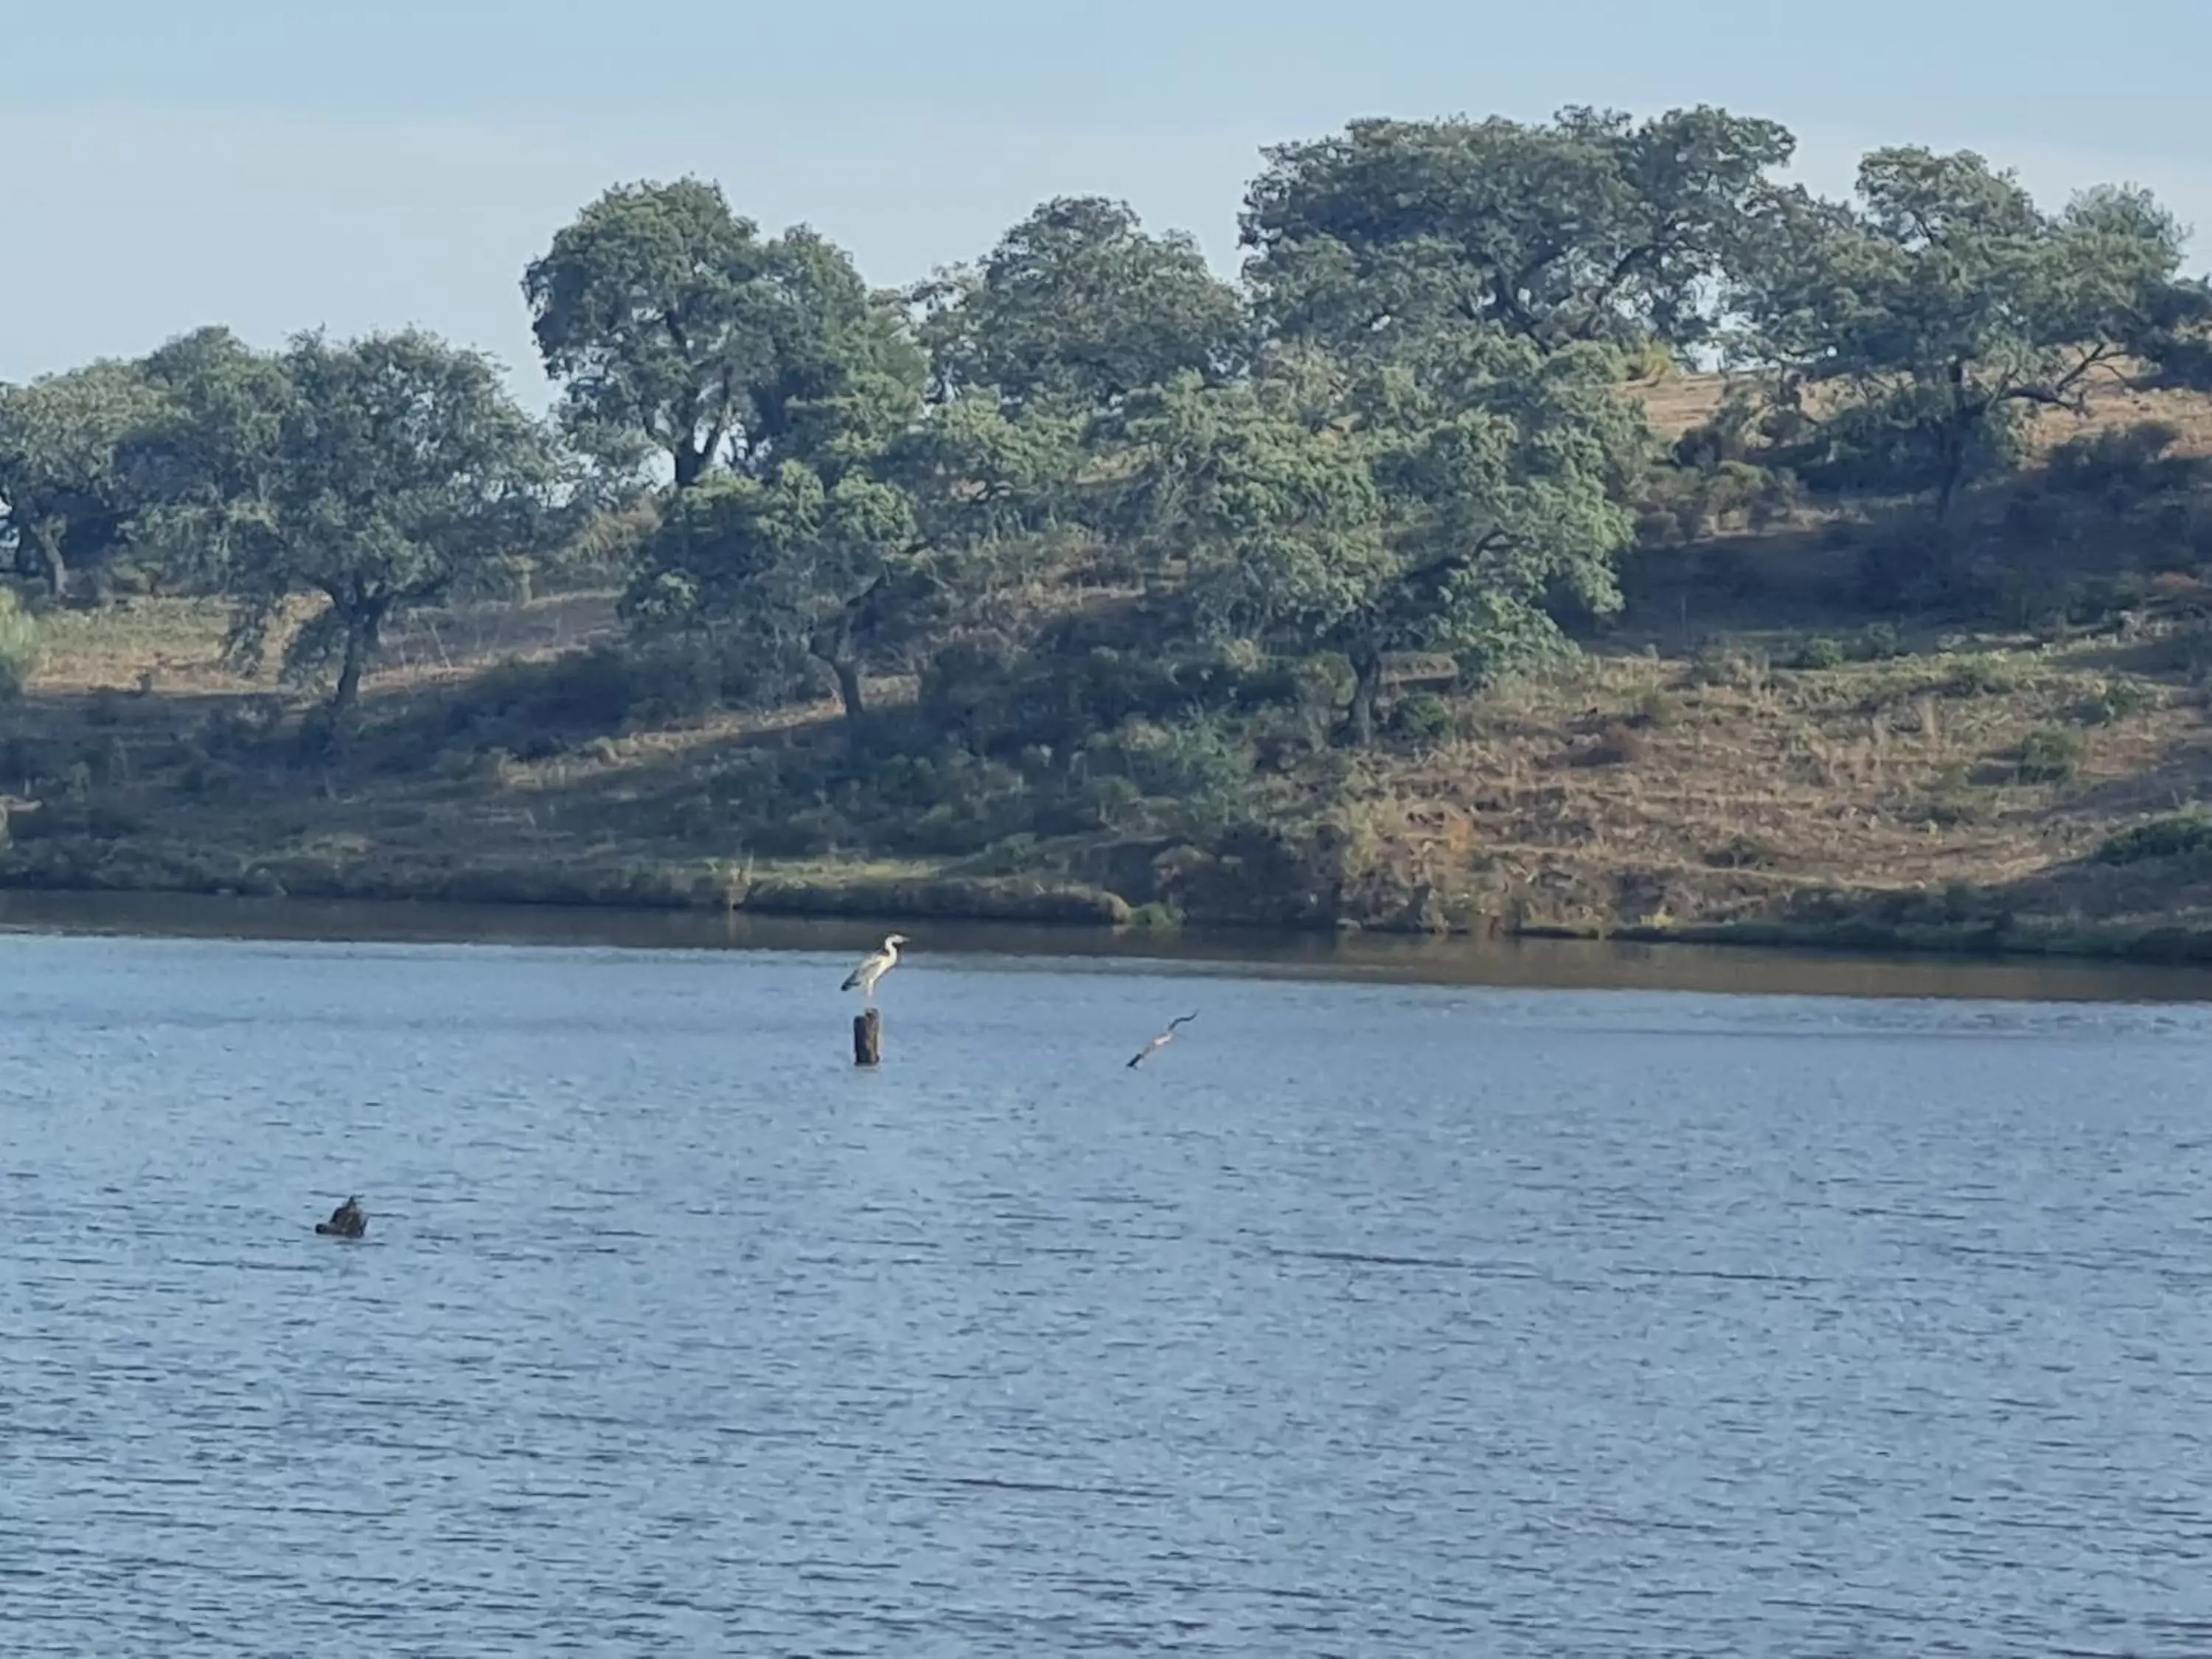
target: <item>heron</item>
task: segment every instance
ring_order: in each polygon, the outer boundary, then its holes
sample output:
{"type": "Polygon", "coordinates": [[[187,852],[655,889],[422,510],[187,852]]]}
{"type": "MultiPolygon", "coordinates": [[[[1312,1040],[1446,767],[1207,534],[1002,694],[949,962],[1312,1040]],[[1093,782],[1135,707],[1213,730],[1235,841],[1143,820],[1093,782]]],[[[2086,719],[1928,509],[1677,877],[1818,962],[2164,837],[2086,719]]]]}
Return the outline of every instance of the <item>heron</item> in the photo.
{"type": "Polygon", "coordinates": [[[356,1239],[366,1235],[368,1219],[358,1195],[353,1195],[333,1211],[329,1219],[315,1224],[317,1234],[356,1239]]]}
{"type": "Polygon", "coordinates": [[[1127,1062],[1127,1067],[1133,1068],[1140,1066],[1153,1054],[1173,1042],[1176,1029],[1198,1017],[1194,1012],[1171,1020],[1167,1028],[1153,1038],[1137,1054],[1127,1062]]]}
{"type": "Polygon", "coordinates": [[[896,965],[899,958],[899,947],[909,942],[906,936],[893,933],[886,938],[881,949],[863,959],[841,985],[841,990],[861,989],[866,1002],[872,1004],[874,988],[880,979],[896,965]]]}

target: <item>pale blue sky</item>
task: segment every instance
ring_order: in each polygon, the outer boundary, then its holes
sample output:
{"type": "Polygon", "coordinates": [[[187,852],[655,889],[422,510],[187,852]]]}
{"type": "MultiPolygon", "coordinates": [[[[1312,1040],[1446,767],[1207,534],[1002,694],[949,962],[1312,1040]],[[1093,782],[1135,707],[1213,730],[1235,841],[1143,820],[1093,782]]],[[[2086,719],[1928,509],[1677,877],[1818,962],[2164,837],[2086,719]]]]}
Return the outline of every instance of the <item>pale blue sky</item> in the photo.
{"type": "Polygon", "coordinates": [[[519,274],[557,226],[611,181],[696,173],[720,179],[738,208],[773,230],[804,218],[853,251],[871,280],[890,285],[985,250],[1005,226],[1049,194],[1095,191],[1128,199],[1152,224],[1190,228],[1224,270],[1234,266],[1237,204],[1264,143],[1326,133],[1357,115],[1508,114],[1534,119],[1574,101],[1647,112],[1706,100],[1784,121],[1802,140],[1802,177],[1839,191],[1863,149],[1893,141],[1981,149],[2051,199],[2104,179],[2148,183],[2212,242],[2212,143],[2204,136],[2199,80],[2212,55],[2212,10],[2200,0],[1855,0],[1832,9],[1788,0],[1562,0],[1547,6],[1471,0],[1121,0],[1109,5],[1017,0],[620,8],[573,0],[404,0],[341,8],[319,0],[0,0],[8,85],[0,96],[0,379],[21,379],[104,354],[137,354],[194,325],[222,320],[260,344],[318,324],[343,333],[415,322],[499,354],[526,390],[536,381],[519,274]]]}

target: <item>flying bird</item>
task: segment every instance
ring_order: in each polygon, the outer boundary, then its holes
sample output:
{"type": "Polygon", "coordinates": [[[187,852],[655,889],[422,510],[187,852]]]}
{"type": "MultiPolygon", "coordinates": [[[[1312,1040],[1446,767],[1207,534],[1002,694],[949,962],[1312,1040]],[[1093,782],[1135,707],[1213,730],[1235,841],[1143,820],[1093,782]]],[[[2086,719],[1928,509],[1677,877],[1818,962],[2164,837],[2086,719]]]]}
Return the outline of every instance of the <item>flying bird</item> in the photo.
{"type": "Polygon", "coordinates": [[[1167,1028],[1153,1038],[1138,1053],[1127,1062],[1127,1067],[1133,1068],[1140,1066],[1153,1054],[1170,1043],[1178,1027],[1196,1018],[1198,1014],[1194,1013],[1171,1020],[1167,1028]]]}
{"type": "Polygon", "coordinates": [[[863,959],[841,985],[841,990],[861,989],[866,1001],[872,1003],[873,992],[878,982],[899,960],[899,946],[909,942],[905,936],[894,933],[887,937],[881,949],[863,959]]]}

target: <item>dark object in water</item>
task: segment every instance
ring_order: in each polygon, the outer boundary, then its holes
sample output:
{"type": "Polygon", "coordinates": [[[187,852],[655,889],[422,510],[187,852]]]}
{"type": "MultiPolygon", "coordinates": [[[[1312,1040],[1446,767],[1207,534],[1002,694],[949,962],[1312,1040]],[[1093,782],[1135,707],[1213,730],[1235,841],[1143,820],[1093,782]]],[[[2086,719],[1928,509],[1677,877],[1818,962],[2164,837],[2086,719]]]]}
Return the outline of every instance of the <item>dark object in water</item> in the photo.
{"type": "Polygon", "coordinates": [[[368,1218],[361,1206],[359,1197],[355,1195],[336,1208],[327,1221],[316,1223],[315,1231],[319,1235],[359,1239],[366,1234],[368,1218]]]}

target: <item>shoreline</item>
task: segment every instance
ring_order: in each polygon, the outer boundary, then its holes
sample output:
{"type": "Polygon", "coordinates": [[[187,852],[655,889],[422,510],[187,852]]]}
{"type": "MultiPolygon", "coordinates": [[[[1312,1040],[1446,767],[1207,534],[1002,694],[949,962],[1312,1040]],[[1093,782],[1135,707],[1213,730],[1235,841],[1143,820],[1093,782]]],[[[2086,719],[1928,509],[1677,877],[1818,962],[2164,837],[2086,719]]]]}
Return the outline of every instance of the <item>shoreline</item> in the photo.
{"type": "Polygon", "coordinates": [[[2175,966],[2212,965],[2212,927],[2043,922],[2011,917],[1952,923],[1900,923],[1850,913],[1819,921],[1759,919],[1682,923],[1566,924],[1482,918],[1474,926],[1421,926],[1398,916],[1368,921],[1337,916],[1305,922],[1211,915],[1187,921],[1152,905],[1135,905],[1103,886],[1041,877],[869,874],[866,868],[746,875],[714,864],[638,861],[620,866],[344,866],[268,860],[228,878],[197,860],[153,857],[100,860],[92,870],[73,858],[25,866],[19,852],[0,872],[0,902],[20,893],[58,899],[137,896],[484,908],[512,911],[894,924],[915,923],[1042,927],[1104,937],[1178,937],[1186,931],[1227,936],[1589,943],[2013,963],[2048,962],[2175,966]]]}
{"type": "Polygon", "coordinates": [[[1347,775],[1285,760],[1249,811],[1190,822],[1170,793],[1147,795],[1109,823],[1028,816],[1011,781],[1006,816],[915,836],[878,794],[831,808],[816,800],[847,739],[833,725],[726,714],[664,726],[642,719],[584,741],[570,730],[539,753],[515,687],[556,672],[474,659],[441,678],[392,670],[373,686],[362,748],[338,771],[301,768],[283,734],[302,708],[213,675],[138,696],[126,687],[162,665],[213,659],[212,619],[181,601],[148,600],[129,614],[67,620],[81,637],[58,659],[70,677],[33,690],[0,756],[0,890],[285,897],[936,924],[1043,924],[1109,936],[1194,931],[1581,940],[1974,961],[2212,963],[2212,840],[2191,814],[2207,714],[2174,656],[2195,635],[2159,635],[2120,665],[2101,636],[2050,647],[2010,636],[1917,640],[1918,654],[1778,669],[1791,635],[1686,656],[1606,654],[1450,705],[1449,731],[1349,757],[1347,775]],[[2081,766],[2063,779],[2028,778],[2014,763],[2021,743],[2054,732],[2079,739],[2081,766]]]}
{"type": "MultiPolygon", "coordinates": [[[[2191,963],[1794,948],[1725,948],[1673,937],[1661,944],[1606,939],[1250,927],[1167,929],[1061,923],[939,921],[907,924],[926,944],[918,962],[962,973],[1133,974],[1158,980],[1177,1004],[1192,993],[1164,987],[1224,975],[1300,985],[1484,993],[1509,995],[1674,995],[2016,1005],[2212,1007],[2212,967],[2191,963]]],[[[627,954],[672,958],[763,954],[819,958],[843,973],[842,960],[871,950],[892,925],[880,919],[725,910],[214,896],[188,893],[36,891],[0,888],[0,950],[69,942],[156,951],[197,943],[249,950],[332,950],[342,955],[421,949],[580,954],[604,963],[627,954]]]]}

